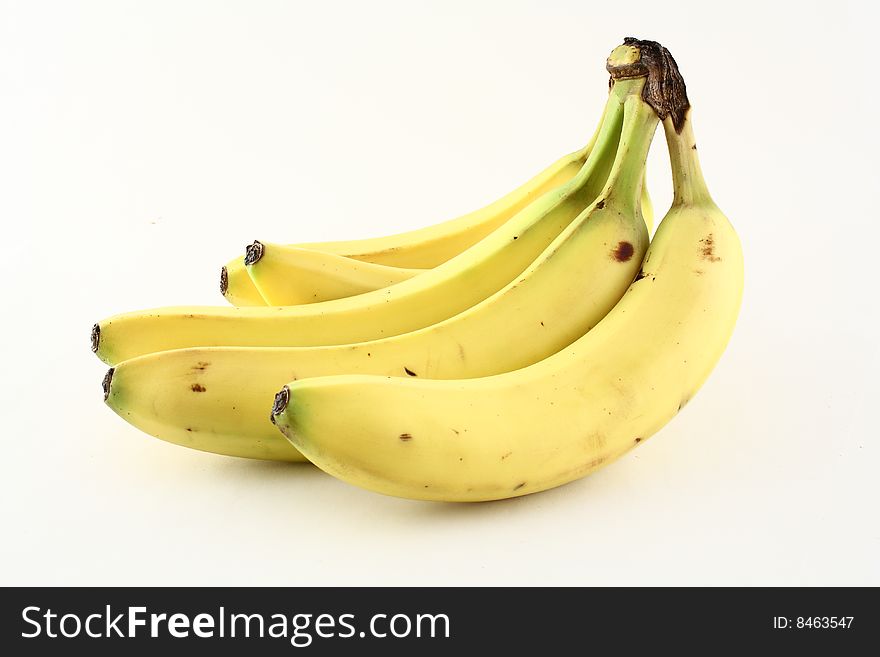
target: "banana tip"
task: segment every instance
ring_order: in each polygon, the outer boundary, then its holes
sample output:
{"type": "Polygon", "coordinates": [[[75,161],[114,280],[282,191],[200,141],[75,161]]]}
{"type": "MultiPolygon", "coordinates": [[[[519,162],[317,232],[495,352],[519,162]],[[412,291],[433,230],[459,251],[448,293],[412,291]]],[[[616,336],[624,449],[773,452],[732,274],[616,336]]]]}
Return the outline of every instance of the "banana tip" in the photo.
{"type": "Polygon", "coordinates": [[[100,339],[100,327],[97,323],[92,326],[91,332],[91,349],[93,353],[97,353],[99,345],[100,339]]]}
{"type": "Polygon", "coordinates": [[[244,265],[252,265],[258,262],[263,255],[264,245],[260,242],[256,240],[253,243],[247,246],[244,261],[244,265]]]}
{"type": "Polygon", "coordinates": [[[104,377],[102,382],[102,386],[104,395],[104,402],[109,398],[112,380],[115,368],[109,368],[104,377]]]}
{"type": "Polygon", "coordinates": [[[286,384],[275,396],[271,413],[270,419],[273,424],[276,424],[276,416],[284,412],[289,404],[290,396],[290,392],[288,387],[286,384]]]}
{"type": "Polygon", "coordinates": [[[221,269],[220,278],[220,288],[221,294],[225,296],[228,289],[228,274],[227,269],[224,265],[221,269]]]}

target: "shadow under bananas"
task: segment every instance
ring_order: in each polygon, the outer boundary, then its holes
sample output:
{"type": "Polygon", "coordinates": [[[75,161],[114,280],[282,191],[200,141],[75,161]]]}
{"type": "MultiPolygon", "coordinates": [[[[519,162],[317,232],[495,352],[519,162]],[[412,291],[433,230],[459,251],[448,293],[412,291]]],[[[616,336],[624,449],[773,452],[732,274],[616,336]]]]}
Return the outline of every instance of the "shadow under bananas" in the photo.
{"type": "MultiPolygon", "coordinates": [[[[379,523],[393,525],[419,523],[434,525],[438,522],[481,522],[489,518],[529,514],[548,506],[557,506],[566,502],[580,504],[588,502],[592,492],[601,492],[602,496],[612,494],[607,487],[629,486],[630,478],[620,466],[634,455],[628,455],[616,463],[587,477],[556,488],[533,494],[499,500],[469,503],[453,502],[429,502],[392,497],[370,492],[336,479],[307,462],[298,463],[229,458],[217,462],[215,467],[225,472],[222,476],[272,489],[281,487],[298,496],[296,507],[298,513],[303,503],[310,499],[319,500],[322,507],[333,509],[333,515],[341,522],[369,518],[372,525],[379,523]]],[[[289,505],[289,496],[282,504],[289,505]]]]}

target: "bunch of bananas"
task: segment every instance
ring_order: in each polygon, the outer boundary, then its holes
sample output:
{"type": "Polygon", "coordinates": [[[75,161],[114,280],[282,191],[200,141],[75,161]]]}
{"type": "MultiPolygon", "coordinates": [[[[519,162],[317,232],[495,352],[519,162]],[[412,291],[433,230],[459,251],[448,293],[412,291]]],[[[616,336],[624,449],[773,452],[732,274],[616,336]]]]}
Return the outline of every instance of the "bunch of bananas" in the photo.
{"type": "Polygon", "coordinates": [[[671,54],[657,42],[628,39],[608,56],[609,97],[595,135],[586,147],[557,161],[528,182],[487,207],[454,220],[402,234],[366,240],[286,245],[255,242],[222,269],[221,289],[234,307],[173,307],[116,315],[93,326],[92,348],[111,368],[103,380],[105,402],[129,423],[156,437],[192,448],[233,456],[293,461],[308,460],[338,478],[385,494],[418,499],[460,501],[493,500],[532,493],[570,482],[606,464],[655,433],[691,399],[722,354],[736,321],[743,287],[742,252],[736,232],[709,196],[698,162],[685,86],[671,54]],[[646,156],[658,123],[663,124],[673,171],[674,201],[649,242],[651,208],[643,185],[646,156]]]}

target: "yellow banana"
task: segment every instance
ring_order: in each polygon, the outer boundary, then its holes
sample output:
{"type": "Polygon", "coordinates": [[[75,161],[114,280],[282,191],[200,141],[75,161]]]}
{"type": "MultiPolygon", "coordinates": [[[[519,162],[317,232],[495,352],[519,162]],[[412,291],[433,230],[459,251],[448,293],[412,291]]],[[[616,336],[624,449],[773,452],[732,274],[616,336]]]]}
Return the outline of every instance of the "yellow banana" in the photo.
{"type": "Polygon", "coordinates": [[[220,292],[230,304],[237,307],[258,306],[268,305],[261,295],[249,276],[242,256],[237,256],[221,268],[220,277],[220,292]]]}
{"type": "MultiPolygon", "coordinates": [[[[356,260],[389,266],[411,268],[432,268],[450,259],[476,243],[518,213],[534,200],[570,181],[583,167],[598,137],[598,129],[586,147],[559,159],[527,182],[485,207],[452,220],[395,235],[357,240],[296,244],[292,246],[348,257],[356,260]]],[[[238,256],[227,263],[221,270],[221,291],[230,303],[237,306],[259,306],[267,304],[248,275],[242,256],[238,256]]]]}
{"type": "Polygon", "coordinates": [[[356,260],[335,254],[283,245],[256,241],[248,247],[244,261],[252,280],[267,305],[301,305],[347,297],[382,288],[408,279],[426,270],[387,266],[356,260]]]}
{"type": "Polygon", "coordinates": [[[736,323],[743,286],[742,251],[736,232],[709,196],[699,167],[683,83],[667,50],[653,42],[627,40],[627,45],[615,50],[608,65],[613,74],[652,76],[645,98],[665,115],[664,123],[672,164],[676,197],[648,249],[642,271],[619,303],[596,327],[563,351],[530,367],[497,376],[457,381],[435,381],[367,376],[320,377],[292,382],[277,394],[273,411],[275,422],[296,448],[323,470],[348,482],[389,495],[428,500],[475,501],[512,497],[548,489],[584,476],[628,451],[664,426],[697,391],[721,355],[736,323]]]}
{"type": "Polygon", "coordinates": [[[622,101],[640,86],[637,81],[623,80],[612,87],[599,139],[582,169],[572,180],[530,204],[511,220],[456,257],[421,275],[386,288],[351,297],[302,306],[251,308],[171,307],[116,315],[92,327],[92,348],[101,359],[111,365],[143,354],[170,349],[200,346],[309,346],[353,343],[397,335],[442,321],[484,300],[520,274],[596,197],[603,187],[616,154],[622,118],[622,101]]]}
{"type": "MultiPolygon", "coordinates": [[[[235,259],[221,269],[220,291],[233,306],[293,305],[342,298],[381,288],[424,272],[424,269],[397,267],[376,264],[329,252],[321,251],[310,245],[272,245],[286,251],[288,256],[297,251],[297,257],[276,260],[276,270],[269,276],[265,273],[266,267],[262,274],[263,284],[257,287],[242,257],[235,259]],[[313,254],[309,258],[305,253],[313,254]]],[[[642,192],[642,215],[649,231],[652,229],[653,207],[646,186],[643,181],[642,192]]]]}
{"type": "MultiPolygon", "coordinates": [[[[250,277],[242,256],[234,258],[221,268],[220,291],[233,306],[293,305],[299,301],[288,302],[283,299],[314,298],[321,301],[340,298],[382,287],[383,277],[360,279],[358,263],[363,262],[410,270],[434,267],[450,259],[477,242],[515,215],[533,200],[571,180],[582,167],[594,146],[598,135],[598,129],[587,146],[558,160],[523,185],[486,207],[453,220],[396,235],[358,240],[309,243],[290,245],[294,248],[344,257],[349,260],[335,260],[326,267],[332,267],[336,274],[326,287],[320,277],[312,276],[306,281],[296,280],[286,284],[282,278],[299,274],[297,263],[292,263],[292,272],[278,271],[271,279],[263,273],[263,289],[274,284],[274,276],[282,279],[280,284],[293,286],[290,296],[268,299],[250,277]],[[352,289],[337,284],[340,278],[353,283],[352,289]]],[[[653,209],[647,187],[642,185],[642,214],[650,232],[653,224],[653,209]]]]}
{"type": "Polygon", "coordinates": [[[641,173],[658,117],[636,95],[627,101],[626,116],[614,166],[600,198],[572,222],[521,276],[487,299],[451,318],[420,330],[380,340],[349,345],[279,348],[194,348],[159,352],[124,361],[112,370],[105,383],[106,401],[111,408],[131,424],[161,439],[202,450],[236,456],[290,460],[303,458],[271,424],[266,403],[287,380],[332,374],[379,374],[441,379],[478,377],[513,370],[536,362],[564,348],[589,330],[615,305],[637,273],[649,240],[639,205],[641,173]]]}

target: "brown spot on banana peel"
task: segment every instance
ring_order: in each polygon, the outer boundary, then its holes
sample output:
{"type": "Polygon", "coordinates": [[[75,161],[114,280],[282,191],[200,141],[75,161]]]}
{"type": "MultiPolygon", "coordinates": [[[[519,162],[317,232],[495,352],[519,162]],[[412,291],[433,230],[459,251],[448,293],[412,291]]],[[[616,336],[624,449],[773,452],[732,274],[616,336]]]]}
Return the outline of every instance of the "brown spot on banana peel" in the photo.
{"type": "Polygon", "coordinates": [[[415,372],[404,366],[404,370],[407,375],[409,376],[416,377],[417,375],[415,372]]]}
{"type": "Polygon", "coordinates": [[[629,241],[620,241],[617,246],[612,252],[612,257],[619,262],[625,262],[631,259],[634,253],[634,247],[629,241]]]}
{"type": "Polygon", "coordinates": [[[110,394],[112,380],[115,369],[111,367],[105,374],[102,381],[102,386],[104,398],[105,403],[108,399],[110,394]]]}
{"type": "Polygon", "coordinates": [[[192,370],[200,371],[204,371],[210,364],[210,362],[206,362],[200,361],[191,367],[192,370]]]}
{"type": "Polygon", "coordinates": [[[289,404],[290,398],[290,391],[288,386],[284,385],[280,391],[275,395],[270,415],[270,420],[272,424],[276,424],[275,417],[276,416],[284,412],[289,404]]]}
{"type": "Polygon", "coordinates": [[[201,393],[206,391],[205,387],[198,383],[193,383],[190,387],[192,391],[197,393],[201,393]]]}
{"type": "Polygon", "coordinates": [[[221,269],[220,278],[220,290],[222,295],[225,296],[227,292],[228,288],[228,274],[227,269],[224,265],[221,269]]]}
{"type": "Polygon", "coordinates": [[[507,458],[512,454],[512,452],[508,452],[502,455],[500,460],[503,461],[507,458]]]}
{"type": "Polygon", "coordinates": [[[525,486],[526,484],[526,482],[522,482],[518,484],[512,489],[515,491],[519,490],[525,486]]]}
{"type": "Polygon", "coordinates": [[[407,433],[403,433],[399,435],[399,440],[403,442],[407,442],[411,441],[413,437],[411,434],[407,433]]]}
{"type": "Polygon", "coordinates": [[[714,236],[710,234],[699,242],[704,246],[701,247],[701,251],[703,259],[713,262],[721,261],[720,257],[715,256],[714,251],[714,236]]]}
{"type": "Polygon", "coordinates": [[[605,201],[604,199],[599,201],[595,204],[595,208],[598,209],[603,209],[605,206],[605,201]]]}
{"type": "MultiPolygon", "coordinates": [[[[290,429],[287,425],[279,425],[281,426],[276,425],[284,436],[296,444],[295,442],[295,435],[290,429]]],[[[276,424],[274,418],[273,419],[273,424],[276,424]]]]}
{"type": "Polygon", "coordinates": [[[642,437],[637,437],[634,439],[634,443],[636,444],[640,443],[643,439],[642,437]]]}
{"type": "Polygon", "coordinates": [[[264,250],[264,245],[256,239],[254,242],[246,247],[246,252],[244,258],[244,265],[252,265],[257,263],[262,258],[264,250]]]}

